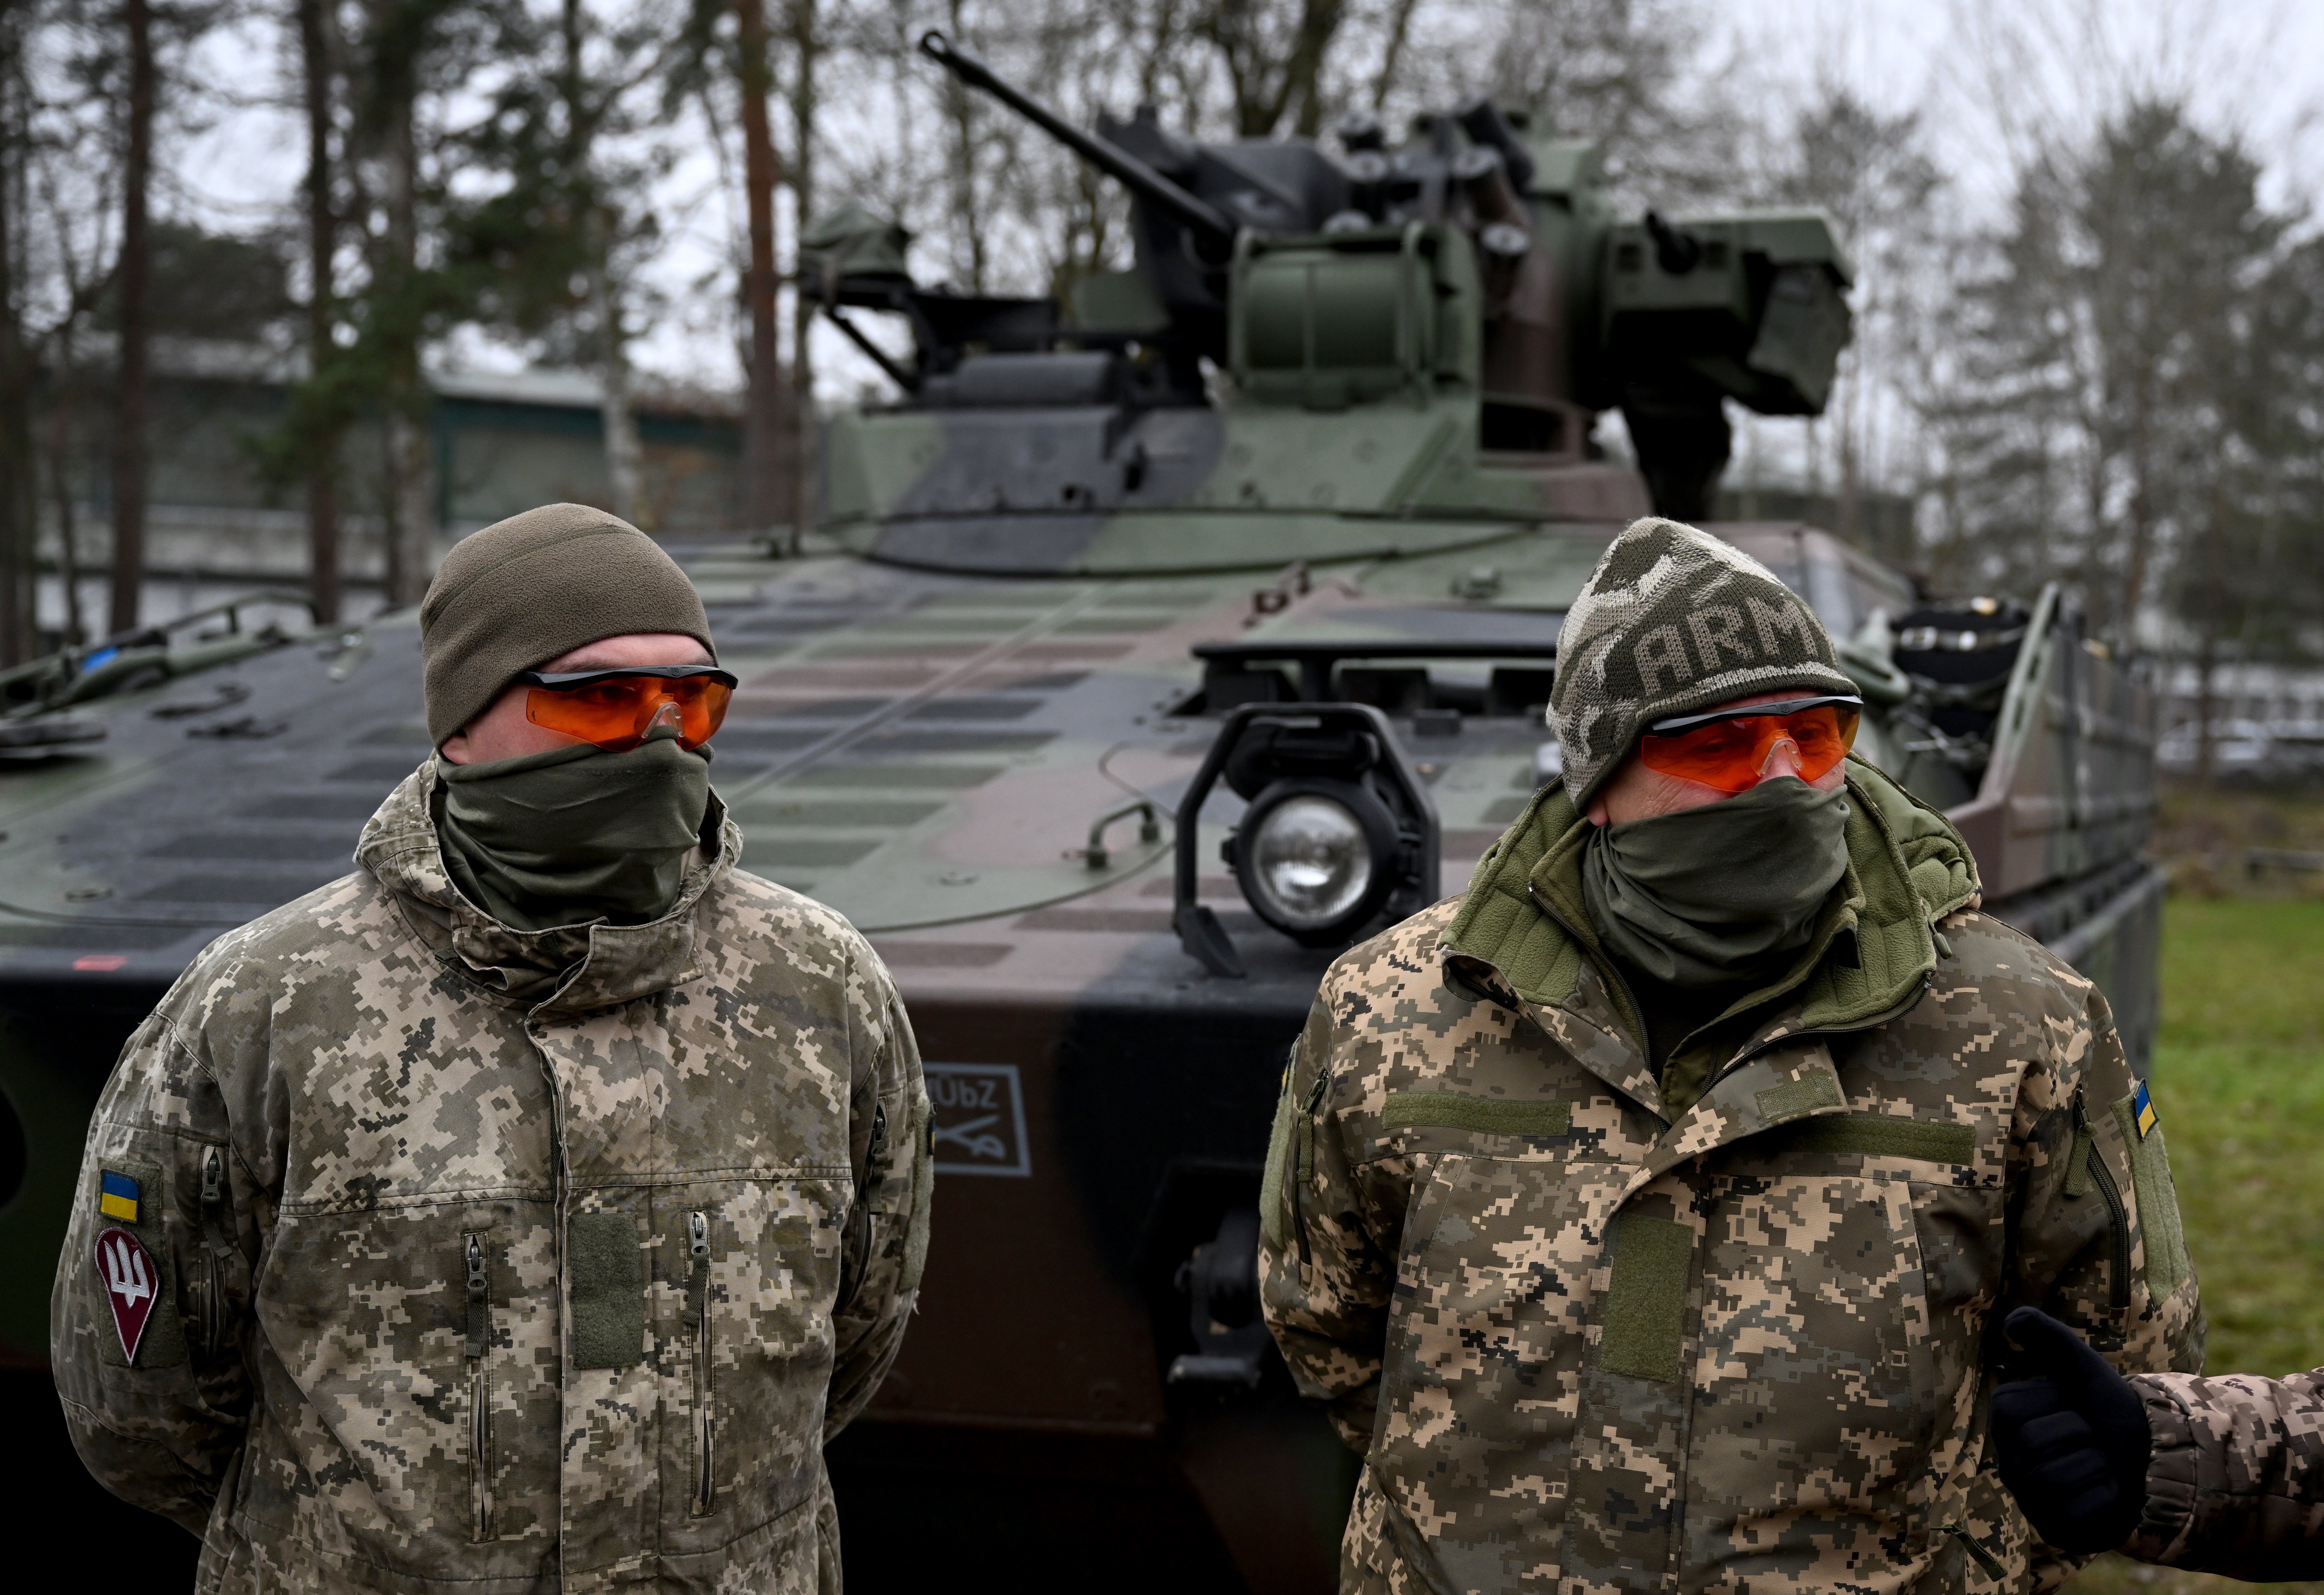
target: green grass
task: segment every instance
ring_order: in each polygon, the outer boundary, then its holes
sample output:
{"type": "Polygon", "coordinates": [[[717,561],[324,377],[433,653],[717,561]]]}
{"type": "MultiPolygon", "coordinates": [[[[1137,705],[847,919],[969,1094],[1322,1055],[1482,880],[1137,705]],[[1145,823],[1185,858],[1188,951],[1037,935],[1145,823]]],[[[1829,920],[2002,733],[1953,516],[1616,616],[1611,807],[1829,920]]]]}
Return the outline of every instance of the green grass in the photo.
{"type": "MultiPolygon", "coordinates": [[[[2152,1080],[2209,1326],[2207,1370],[2282,1375],[2324,1364],[2324,901],[2313,898],[2179,896],[2166,905],[2163,959],[2163,1013],[2152,1080]]],[[[2171,1595],[2217,1595],[2245,1587],[2225,1580],[2148,1568],[2108,1556],[2074,1581],[2077,1595],[2145,1590],[2171,1595]]],[[[2272,1587],[2324,1595],[2324,1583],[2272,1587]]]]}
{"type": "Polygon", "coordinates": [[[2240,898],[2192,901],[2181,897],[2165,906],[2162,1024],[2154,1058],[2153,1084],[2210,1327],[2208,1366],[2214,1370],[2282,1375],[2324,1364],[2324,900],[2240,898]]]}

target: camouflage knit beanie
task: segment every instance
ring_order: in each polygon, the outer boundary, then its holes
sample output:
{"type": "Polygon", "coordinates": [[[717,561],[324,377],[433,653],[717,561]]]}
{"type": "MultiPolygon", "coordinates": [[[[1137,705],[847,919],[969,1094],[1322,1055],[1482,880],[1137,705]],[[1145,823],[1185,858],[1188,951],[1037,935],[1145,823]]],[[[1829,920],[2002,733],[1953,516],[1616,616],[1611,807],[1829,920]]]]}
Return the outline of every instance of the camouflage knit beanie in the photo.
{"type": "Polygon", "coordinates": [[[1729,544],[1678,522],[1651,517],[1636,521],[1609,546],[1563,620],[1546,719],[1563,744],[1564,785],[1580,808],[1622,761],[1646,724],[1759,692],[1784,690],[1854,695],[1858,687],[1838,667],[1831,640],[1812,608],[1762,565],[1729,544]]]}
{"type": "Polygon", "coordinates": [[[685,634],[715,651],[700,595],[677,563],[648,536],[607,512],[573,503],[556,503],[529,511],[475,532],[453,546],[428,588],[420,613],[425,700],[430,739],[438,746],[484,711],[515,675],[581,646],[610,636],[644,632],[685,634]]]}

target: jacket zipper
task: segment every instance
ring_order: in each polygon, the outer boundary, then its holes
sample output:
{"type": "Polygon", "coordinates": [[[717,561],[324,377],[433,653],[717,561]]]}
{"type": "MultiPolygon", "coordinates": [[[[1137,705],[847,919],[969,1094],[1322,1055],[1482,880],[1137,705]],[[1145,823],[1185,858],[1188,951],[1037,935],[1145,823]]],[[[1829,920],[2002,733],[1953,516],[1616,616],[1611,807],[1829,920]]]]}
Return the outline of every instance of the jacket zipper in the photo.
{"type": "Polygon", "coordinates": [[[203,1165],[200,1192],[203,1240],[203,1260],[201,1332],[205,1350],[215,1352],[218,1348],[223,1318],[220,1270],[224,1244],[220,1218],[223,1207],[224,1170],[221,1151],[214,1146],[208,1148],[203,1165]]]}
{"type": "Polygon", "coordinates": [[[1294,1229],[1297,1238],[1299,1257],[1303,1266],[1312,1266],[1313,1260],[1307,1227],[1305,1221],[1305,1191],[1313,1171],[1314,1126],[1314,1116],[1328,1088],[1331,1075],[1328,1067],[1322,1069],[1309,1093],[1297,1129],[1297,1142],[1291,1170],[1294,1229]]]}
{"type": "Polygon", "coordinates": [[[688,1321],[695,1332],[695,1403],[696,1434],[696,1486],[691,1510],[696,1517],[710,1515],[715,1506],[714,1456],[715,1424],[711,1410],[711,1336],[706,1298],[709,1268],[709,1222],[706,1211],[690,1212],[687,1221],[692,1268],[688,1285],[688,1321]]]}
{"type": "Polygon", "coordinates": [[[470,1231],[463,1237],[467,1309],[466,1358],[474,1364],[471,1376],[471,1447],[474,1538],[480,1543],[494,1538],[490,1409],[491,1390],[487,1357],[489,1343],[489,1283],[482,1235],[470,1231]]]}
{"type": "Polygon", "coordinates": [[[2076,1148],[2088,1147],[2083,1164],[2109,1212],[2112,1240],[2112,1262],[2109,1285],[2109,1305],[2116,1320],[2109,1334],[2126,1334],[2126,1318],[2130,1303],[2129,1276],[2131,1246],[2126,1210],[2120,1192],[2097,1145],[2089,1126],[2083,1088],[2078,1084],[2071,1103],[2076,1148]]]}

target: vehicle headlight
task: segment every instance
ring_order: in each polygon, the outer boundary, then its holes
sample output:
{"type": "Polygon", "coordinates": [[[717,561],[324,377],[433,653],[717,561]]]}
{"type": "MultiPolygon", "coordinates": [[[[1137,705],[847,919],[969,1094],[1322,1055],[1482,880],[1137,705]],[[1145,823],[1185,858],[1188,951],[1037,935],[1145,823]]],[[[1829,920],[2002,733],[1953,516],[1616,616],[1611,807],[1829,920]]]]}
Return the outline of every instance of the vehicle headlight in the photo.
{"type": "Polygon", "coordinates": [[[1343,937],[1376,911],[1392,880],[1396,838],[1395,825],[1379,801],[1354,782],[1308,780],[1281,780],[1258,795],[1238,832],[1235,862],[1243,894],[1263,920],[1302,941],[1320,945],[1343,937]]]}
{"type": "Polygon", "coordinates": [[[1251,884],[1286,920],[1305,928],[1335,923],[1363,898],[1375,872],[1368,839],[1359,818],[1343,805],[1328,798],[1303,794],[1275,806],[1256,831],[1248,852],[1251,884]]]}

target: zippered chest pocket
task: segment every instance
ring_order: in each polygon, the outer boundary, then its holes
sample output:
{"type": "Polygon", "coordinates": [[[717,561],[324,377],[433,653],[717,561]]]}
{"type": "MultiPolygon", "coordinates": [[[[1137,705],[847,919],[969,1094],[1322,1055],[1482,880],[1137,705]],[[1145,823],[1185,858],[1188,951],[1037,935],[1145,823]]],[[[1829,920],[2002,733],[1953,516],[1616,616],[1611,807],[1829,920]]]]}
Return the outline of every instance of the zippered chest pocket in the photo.
{"type": "Polygon", "coordinates": [[[708,1516],[715,1507],[715,1413],[713,1397],[711,1323],[707,1305],[710,1263],[710,1228],[708,1212],[696,1210],[686,1215],[688,1268],[684,1321],[692,1339],[690,1361],[693,1378],[693,1421],[694,1481],[689,1508],[696,1517],[708,1516]]]}
{"type": "Polygon", "coordinates": [[[666,1500],[685,1499],[688,1520],[718,1519],[706,1533],[736,1533],[798,1503],[811,1489],[833,1361],[833,1310],[840,1283],[844,1222],[853,1193],[846,1181],[835,1179],[748,1182],[682,1196],[668,1222],[666,1279],[672,1303],[662,1365],[670,1424],[665,1432],[666,1500]]]}

